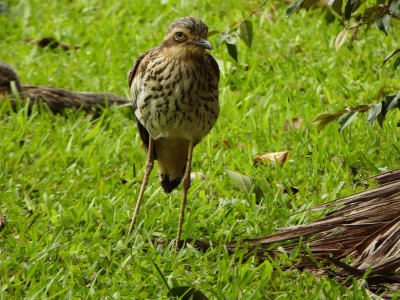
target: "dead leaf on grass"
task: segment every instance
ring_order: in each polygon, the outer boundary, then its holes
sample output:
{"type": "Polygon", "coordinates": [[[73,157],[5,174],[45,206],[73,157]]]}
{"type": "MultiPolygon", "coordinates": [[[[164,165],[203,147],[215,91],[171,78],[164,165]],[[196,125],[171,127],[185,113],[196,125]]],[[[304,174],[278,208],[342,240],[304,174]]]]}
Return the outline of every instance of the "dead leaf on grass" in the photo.
{"type": "Polygon", "coordinates": [[[237,143],[236,146],[239,150],[243,150],[244,147],[244,143],[237,143]]]}
{"type": "Polygon", "coordinates": [[[257,164],[266,165],[269,163],[274,162],[283,165],[288,157],[289,151],[283,151],[281,152],[274,152],[256,156],[254,160],[254,164],[256,165],[257,164]]]}
{"type": "Polygon", "coordinates": [[[303,120],[300,118],[292,118],[292,120],[291,121],[287,120],[285,123],[284,128],[285,131],[287,131],[292,127],[296,129],[299,129],[301,127],[303,120]]]}
{"type": "Polygon", "coordinates": [[[197,172],[191,172],[190,175],[191,181],[198,180],[204,181],[208,181],[208,177],[203,173],[199,171],[197,172]]]}
{"type": "Polygon", "coordinates": [[[216,144],[215,144],[213,148],[216,148],[222,146],[220,145],[224,145],[229,149],[231,149],[232,148],[230,142],[226,140],[222,140],[224,141],[219,142],[216,144]]]}

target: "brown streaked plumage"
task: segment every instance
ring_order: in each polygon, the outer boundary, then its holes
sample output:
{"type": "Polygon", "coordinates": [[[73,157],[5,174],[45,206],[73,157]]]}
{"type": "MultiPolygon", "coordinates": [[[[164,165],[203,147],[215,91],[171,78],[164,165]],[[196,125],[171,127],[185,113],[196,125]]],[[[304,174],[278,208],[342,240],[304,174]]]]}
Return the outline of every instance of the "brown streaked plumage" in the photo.
{"type": "Polygon", "coordinates": [[[0,62],[0,94],[2,94],[6,93],[11,94],[12,92],[11,86],[11,82],[14,82],[17,90],[18,92],[21,91],[21,86],[19,78],[15,70],[9,65],[1,61],[0,62]]]}
{"type": "Polygon", "coordinates": [[[143,148],[147,153],[146,171],[142,185],[129,232],[133,231],[146,184],[153,166],[153,161],[157,160],[161,184],[165,192],[169,193],[182,182],[183,190],[182,201],[178,228],[177,245],[179,247],[187,193],[190,183],[190,171],[193,148],[208,134],[216,121],[219,113],[218,94],[219,69],[215,60],[205,49],[211,50],[213,46],[207,41],[208,27],[201,21],[193,17],[183,17],[170,24],[162,44],[142,54],[135,62],[128,75],[128,81],[133,100],[138,128],[143,148]]]}
{"type": "Polygon", "coordinates": [[[102,112],[104,107],[114,105],[131,107],[132,104],[130,100],[115,94],[105,93],[75,92],[49,86],[38,86],[21,84],[17,72],[7,63],[0,61],[0,101],[8,100],[13,108],[16,112],[20,106],[25,107],[27,102],[28,113],[30,113],[33,105],[36,103],[44,103],[54,114],[63,113],[65,109],[80,109],[88,113],[92,113],[96,116],[102,112]],[[12,90],[12,82],[15,82],[15,91],[12,90]]]}

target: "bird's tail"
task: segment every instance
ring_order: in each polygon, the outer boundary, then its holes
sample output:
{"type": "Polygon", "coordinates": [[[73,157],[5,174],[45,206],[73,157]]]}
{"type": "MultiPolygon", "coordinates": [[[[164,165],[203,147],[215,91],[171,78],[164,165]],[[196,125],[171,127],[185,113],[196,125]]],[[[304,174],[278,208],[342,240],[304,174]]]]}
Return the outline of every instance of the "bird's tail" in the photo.
{"type": "Polygon", "coordinates": [[[165,138],[160,138],[155,141],[155,157],[158,162],[158,170],[160,178],[161,184],[165,192],[169,193],[179,185],[181,181],[185,171],[187,161],[189,141],[183,139],[165,138]]]}

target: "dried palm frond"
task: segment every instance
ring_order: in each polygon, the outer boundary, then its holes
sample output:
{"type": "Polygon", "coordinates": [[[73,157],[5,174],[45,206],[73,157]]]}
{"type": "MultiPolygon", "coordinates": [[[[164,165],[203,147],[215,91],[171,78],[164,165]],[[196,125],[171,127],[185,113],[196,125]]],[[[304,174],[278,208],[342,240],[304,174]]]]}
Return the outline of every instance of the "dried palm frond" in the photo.
{"type": "MultiPolygon", "coordinates": [[[[336,265],[340,271],[336,271],[336,277],[344,278],[348,275],[363,276],[368,271],[367,281],[374,290],[380,289],[387,284],[391,284],[391,289],[398,290],[400,282],[400,168],[373,177],[379,184],[378,186],[350,196],[322,205],[312,208],[315,209],[332,211],[324,217],[311,223],[280,229],[278,233],[251,239],[245,239],[238,247],[238,242],[232,241],[226,245],[228,250],[233,252],[239,248],[244,248],[255,252],[260,259],[266,259],[266,254],[270,255],[276,252],[277,245],[289,252],[299,245],[299,241],[307,246],[311,252],[313,257],[302,261],[298,267],[317,268],[315,264],[310,266],[310,262],[315,260],[336,265]]],[[[305,257],[311,256],[305,252],[305,257]]]]}
{"type": "MultiPolygon", "coordinates": [[[[346,280],[349,275],[361,278],[365,278],[370,290],[384,292],[383,297],[391,297],[391,292],[400,290],[400,168],[365,179],[375,179],[379,185],[362,192],[321,205],[312,208],[313,211],[317,210],[330,211],[322,219],[306,224],[278,229],[279,233],[260,237],[230,242],[225,245],[229,253],[233,253],[240,249],[247,249],[248,256],[256,255],[260,261],[276,255],[282,249],[289,253],[301,246],[304,250],[301,256],[302,260],[295,267],[308,270],[317,276],[328,275],[338,280],[346,280]]],[[[206,251],[210,246],[209,241],[199,240],[194,242],[194,246],[201,250],[206,251]]]]}

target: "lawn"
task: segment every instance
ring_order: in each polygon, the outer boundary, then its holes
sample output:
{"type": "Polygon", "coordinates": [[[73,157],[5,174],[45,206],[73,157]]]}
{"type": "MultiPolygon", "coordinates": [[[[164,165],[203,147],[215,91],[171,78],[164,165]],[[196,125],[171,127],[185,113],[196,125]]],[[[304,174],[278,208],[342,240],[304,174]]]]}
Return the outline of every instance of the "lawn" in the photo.
{"type": "MultiPolygon", "coordinates": [[[[214,47],[213,54],[221,67],[220,95],[221,113],[215,128],[195,149],[192,170],[206,175],[206,180],[195,179],[189,192],[183,238],[212,240],[213,246],[204,254],[189,244],[179,252],[174,249],[181,188],[168,195],[162,191],[155,171],[151,176],[139,217],[139,226],[131,237],[127,233],[144,171],[145,157],[132,114],[127,108],[105,109],[98,119],[80,112],[68,111],[65,116],[35,110],[29,116],[25,108],[13,114],[6,103],[0,103],[0,213],[8,221],[0,233],[0,299],[43,298],[166,299],[169,287],[190,286],[201,291],[210,299],[367,299],[367,293],[361,282],[355,280],[350,288],[325,277],[317,278],[307,272],[287,271],[286,267],[298,259],[284,253],[259,263],[241,250],[229,256],[222,243],[274,233],[280,227],[302,224],[318,218],[322,214],[303,210],[355,192],[355,188],[344,188],[357,180],[398,166],[400,154],[397,123],[399,114],[391,111],[383,127],[369,124],[363,115],[340,133],[338,124],[330,124],[320,133],[311,121],[321,112],[333,112],[349,106],[376,103],[382,100],[381,90],[395,87],[397,82],[389,64],[379,68],[384,57],[396,47],[395,38],[400,32],[394,25],[388,38],[374,27],[361,29],[336,52],[334,42],[342,27],[337,21],[329,23],[326,10],[301,11],[287,19],[284,14],[288,4],[272,0],[253,18],[254,39],[251,50],[242,42],[238,43],[239,64],[230,58],[223,44],[218,47],[218,34],[209,38],[214,47]],[[253,177],[262,194],[247,193],[238,188],[227,174],[226,169],[253,177]],[[254,166],[255,155],[286,150],[291,154],[284,165],[254,166]],[[295,117],[302,120],[300,128],[290,125],[295,117]],[[294,187],[299,193],[286,192],[294,187]]],[[[10,0],[8,14],[0,16],[0,59],[14,66],[24,84],[49,85],[76,91],[109,92],[129,97],[126,74],[137,56],[161,42],[167,26],[178,17],[192,15],[200,18],[212,29],[223,31],[259,5],[257,1],[167,1],[111,1],[79,0],[69,1],[10,0]],[[36,40],[49,36],[70,46],[70,50],[37,47],[36,40]]]]}

